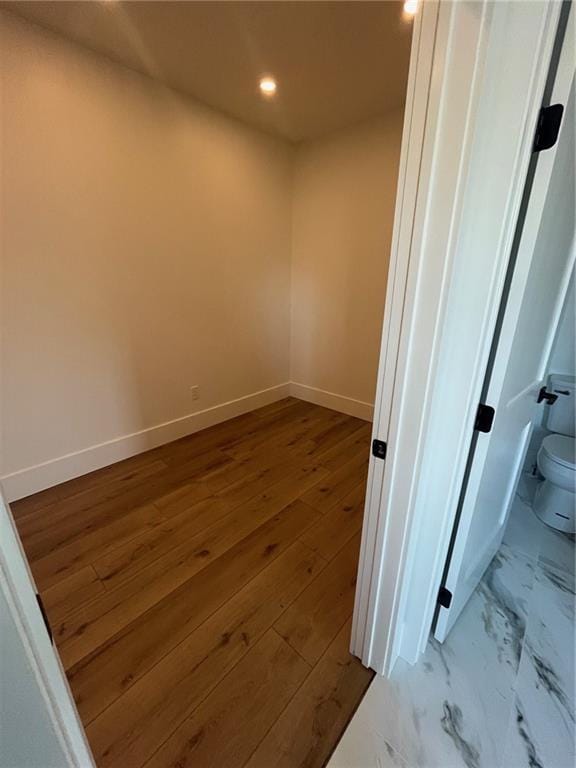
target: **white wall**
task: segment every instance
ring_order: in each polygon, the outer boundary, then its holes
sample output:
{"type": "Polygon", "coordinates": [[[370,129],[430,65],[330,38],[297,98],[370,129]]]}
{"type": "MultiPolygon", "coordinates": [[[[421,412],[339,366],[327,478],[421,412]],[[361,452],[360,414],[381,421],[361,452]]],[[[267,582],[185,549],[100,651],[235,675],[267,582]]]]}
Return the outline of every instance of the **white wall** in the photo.
{"type": "Polygon", "coordinates": [[[576,316],[575,293],[575,276],[573,270],[564,304],[562,315],[555,339],[548,368],[550,373],[576,375],[576,316]]]}
{"type": "Polygon", "coordinates": [[[403,113],[399,111],[323,139],[299,145],[295,160],[293,218],[291,373],[291,381],[373,405],[374,400],[399,160],[403,113]]]}
{"type": "Polygon", "coordinates": [[[35,677],[20,635],[18,632],[2,589],[0,589],[0,765],[4,768],[63,768],[68,764],[49,717],[43,697],[35,677]]]}
{"type": "Polygon", "coordinates": [[[8,13],[0,11],[1,121],[1,286],[2,362],[0,379],[2,419],[0,471],[7,497],[14,499],[221,420],[287,394],[291,378],[294,393],[369,419],[374,398],[402,127],[402,111],[295,148],[210,109],[8,13]],[[198,385],[200,398],[193,401],[190,386],[198,385]]]}
{"type": "MultiPolygon", "coordinates": [[[[575,276],[573,270],[565,300],[561,317],[554,341],[547,372],[548,376],[555,373],[576,376],[576,363],[575,359],[576,347],[576,318],[575,295],[575,276]]],[[[532,473],[537,467],[537,455],[543,439],[550,433],[545,427],[549,406],[545,406],[540,410],[539,419],[535,423],[527,451],[523,468],[525,472],[532,473]]]]}
{"type": "Polygon", "coordinates": [[[289,308],[292,147],[166,89],[144,77],[5,13],[1,15],[2,133],[2,432],[3,475],[283,383],[289,379],[289,308]],[[192,402],[189,386],[200,385],[200,400],[192,402]]]}

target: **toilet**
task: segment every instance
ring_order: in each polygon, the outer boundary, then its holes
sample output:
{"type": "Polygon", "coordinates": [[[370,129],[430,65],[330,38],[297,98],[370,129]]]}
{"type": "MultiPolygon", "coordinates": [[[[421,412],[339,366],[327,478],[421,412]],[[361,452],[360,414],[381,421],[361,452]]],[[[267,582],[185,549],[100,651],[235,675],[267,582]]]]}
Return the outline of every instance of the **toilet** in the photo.
{"type": "Polygon", "coordinates": [[[546,524],[565,533],[575,533],[576,507],[576,459],[575,455],[576,441],[575,409],[576,379],[572,376],[551,375],[547,389],[558,397],[553,404],[546,406],[545,427],[551,434],[544,438],[537,456],[538,468],[544,479],[537,488],[533,506],[534,512],[546,524]]]}

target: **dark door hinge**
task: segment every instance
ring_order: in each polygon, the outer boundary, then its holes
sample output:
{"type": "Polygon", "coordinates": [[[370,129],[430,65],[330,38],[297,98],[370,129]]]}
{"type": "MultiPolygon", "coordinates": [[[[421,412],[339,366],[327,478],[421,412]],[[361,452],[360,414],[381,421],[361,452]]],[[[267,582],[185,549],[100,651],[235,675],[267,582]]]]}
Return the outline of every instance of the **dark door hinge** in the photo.
{"type": "MultiPolygon", "coordinates": [[[[558,395],[548,391],[545,386],[540,389],[536,402],[539,404],[545,400],[547,404],[552,405],[555,403],[558,398],[558,395]]],[[[564,394],[561,391],[560,394],[564,394]]]]}
{"type": "Polygon", "coordinates": [[[372,442],[372,454],[377,458],[384,460],[386,457],[387,450],[387,446],[386,442],[376,439],[372,442]]]}
{"type": "Polygon", "coordinates": [[[51,627],[45,609],[41,596],[37,592],[36,597],[48,635],[49,635],[50,642],[53,642],[53,635],[51,627]]]}
{"type": "Polygon", "coordinates": [[[452,594],[449,590],[444,587],[440,587],[437,600],[438,604],[447,609],[450,607],[452,599],[452,594]]]}
{"type": "Polygon", "coordinates": [[[485,404],[479,404],[473,430],[488,433],[491,431],[495,414],[494,408],[485,404]]]}
{"type": "Polygon", "coordinates": [[[539,114],[534,140],[533,152],[539,152],[551,148],[556,143],[558,136],[562,119],[564,108],[562,104],[557,104],[546,107],[542,107],[539,114]]]}

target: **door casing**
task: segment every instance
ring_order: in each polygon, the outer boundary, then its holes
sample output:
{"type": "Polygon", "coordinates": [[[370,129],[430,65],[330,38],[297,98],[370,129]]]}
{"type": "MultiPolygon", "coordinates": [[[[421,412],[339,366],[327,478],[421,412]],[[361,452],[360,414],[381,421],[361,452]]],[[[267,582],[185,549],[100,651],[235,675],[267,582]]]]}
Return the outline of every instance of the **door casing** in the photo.
{"type": "MultiPolygon", "coordinates": [[[[69,767],[74,768],[95,768],[95,763],[60,660],[47,631],[39,606],[36,587],[17,533],[11,512],[0,489],[0,588],[3,593],[43,701],[37,704],[45,710],[69,767]]],[[[33,724],[22,724],[33,729],[33,724]]]]}
{"type": "Polygon", "coordinates": [[[425,647],[430,631],[462,482],[476,413],[496,322],[505,276],[561,10],[561,3],[498,3],[479,2],[423,4],[420,36],[414,35],[388,291],[373,436],[389,445],[385,462],[371,457],[355,607],[351,650],[378,673],[389,674],[398,655],[413,664],[425,647]],[[437,13],[433,22],[428,14],[434,6],[437,13]]]}

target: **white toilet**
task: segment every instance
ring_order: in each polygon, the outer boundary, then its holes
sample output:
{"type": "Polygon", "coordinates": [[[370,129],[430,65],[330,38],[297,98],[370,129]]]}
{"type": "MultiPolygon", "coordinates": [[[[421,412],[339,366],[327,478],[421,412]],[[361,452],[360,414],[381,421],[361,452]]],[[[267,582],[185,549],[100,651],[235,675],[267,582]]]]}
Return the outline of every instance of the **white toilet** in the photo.
{"type": "Polygon", "coordinates": [[[538,517],[546,524],[565,533],[574,533],[576,517],[576,459],[575,454],[576,442],[575,407],[576,381],[574,376],[551,375],[547,389],[557,396],[557,400],[546,408],[547,412],[544,427],[553,433],[544,438],[537,457],[538,468],[544,479],[537,488],[533,508],[538,517]]]}

